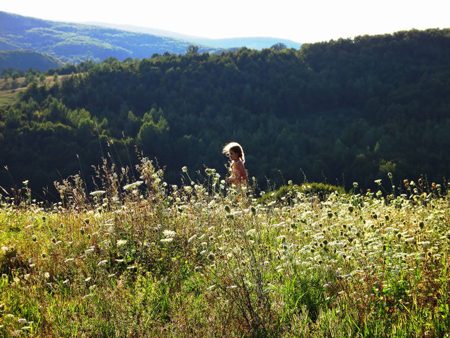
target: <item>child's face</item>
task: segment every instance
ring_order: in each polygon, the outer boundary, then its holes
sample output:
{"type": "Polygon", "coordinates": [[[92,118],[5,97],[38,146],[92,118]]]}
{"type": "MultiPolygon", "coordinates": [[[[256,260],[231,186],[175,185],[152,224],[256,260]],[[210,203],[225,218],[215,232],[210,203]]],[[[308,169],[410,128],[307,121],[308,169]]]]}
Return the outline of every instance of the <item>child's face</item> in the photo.
{"type": "Polygon", "coordinates": [[[237,153],[232,150],[229,151],[229,156],[231,160],[235,161],[239,160],[239,155],[237,153]]]}

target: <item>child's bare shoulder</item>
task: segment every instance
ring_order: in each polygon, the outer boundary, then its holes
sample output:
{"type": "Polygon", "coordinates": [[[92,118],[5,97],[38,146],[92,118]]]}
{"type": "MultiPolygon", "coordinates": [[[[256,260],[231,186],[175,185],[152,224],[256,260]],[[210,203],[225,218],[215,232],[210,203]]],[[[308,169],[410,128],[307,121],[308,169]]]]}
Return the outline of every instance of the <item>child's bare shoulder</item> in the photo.
{"type": "Polygon", "coordinates": [[[235,166],[238,168],[242,169],[245,168],[243,163],[241,161],[237,161],[236,163],[235,161],[235,166]]]}

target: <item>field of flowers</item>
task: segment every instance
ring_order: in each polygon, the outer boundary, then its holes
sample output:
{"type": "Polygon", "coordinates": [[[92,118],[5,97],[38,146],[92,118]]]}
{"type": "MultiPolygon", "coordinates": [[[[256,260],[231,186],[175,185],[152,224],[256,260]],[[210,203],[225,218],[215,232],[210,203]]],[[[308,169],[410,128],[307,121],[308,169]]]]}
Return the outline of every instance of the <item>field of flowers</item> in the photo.
{"type": "Polygon", "coordinates": [[[266,199],[264,203],[254,195],[254,185],[241,189],[227,187],[214,169],[206,169],[204,182],[192,182],[185,167],[185,185],[173,186],[165,184],[162,171],[155,168],[150,160],[144,159],[138,168],[140,179],[134,182],[127,181],[128,171],[105,166],[98,168],[99,189],[88,194],[80,177],[74,176],[57,185],[62,201],[52,206],[32,201],[25,184],[23,200],[14,199],[5,193],[2,197],[0,211],[0,337],[361,337],[446,337],[450,331],[450,270],[450,199],[435,186],[427,190],[412,182],[406,182],[406,194],[359,192],[357,188],[350,194],[332,194],[320,199],[293,188],[279,200],[266,199]]]}

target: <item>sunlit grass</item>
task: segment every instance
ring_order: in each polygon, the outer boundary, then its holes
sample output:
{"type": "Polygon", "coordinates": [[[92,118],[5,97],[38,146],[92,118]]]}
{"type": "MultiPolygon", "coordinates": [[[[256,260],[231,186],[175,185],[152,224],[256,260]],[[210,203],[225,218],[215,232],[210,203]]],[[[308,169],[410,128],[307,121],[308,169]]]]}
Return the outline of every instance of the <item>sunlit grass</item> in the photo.
{"type": "Polygon", "coordinates": [[[448,197],[417,194],[385,197],[381,194],[331,194],[323,202],[299,191],[280,202],[261,203],[250,187],[241,190],[225,187],[220,176],[209,169],[203,182],[191,182],[187,169],[183,174],[188,185],[177,187],[166,184],[162,173],[145,158],[138,168],[141,182],[131,182],[126,175],[108,175],[115,170],[104,165],[100,190],[88,194],[79,176],[58,185],[62,201],[48,208],[25,198],[19,205],[3,195],[0,212],[0,333],[4,336],[53,337],[180,337],[184,336],[227,337],[424,337],[443,337],[448,332],[449,320],[450,211],[448,197]]]}
{"type": "MultiPolygon", "coordinates": [[[[18,94],[22,91],[26,90],[28,87],[25,77],[20,77],[15,80],[17,88],[11,89],[12,84],[13,80],[9,78],[6,82],[5,79],[0,79],[0,108],[4,108],[9,106],[16,102],[18,98],[18,94]]],[[[49,86],[55,83],[55,79],[54,76],[48,76],[41,82],[46,85],[49,86]]],[[[68,75],[61,75],[56,77],[58,81],[63,81],[68,75]]]]}

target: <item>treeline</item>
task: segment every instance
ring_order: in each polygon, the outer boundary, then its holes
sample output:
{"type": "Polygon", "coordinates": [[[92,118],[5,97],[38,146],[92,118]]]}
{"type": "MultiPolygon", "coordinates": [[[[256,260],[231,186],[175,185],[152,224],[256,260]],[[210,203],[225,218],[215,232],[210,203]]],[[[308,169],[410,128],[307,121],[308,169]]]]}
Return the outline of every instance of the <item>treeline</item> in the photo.
{"type": "Polygon", "coordinates": [[[182,165],[201,172],[205,166],[216,168],[224,175],[226,158],[221,155],[221,147],[229,141],[238,141],[245,147],[248,171],[264,186],[267,179],[278,184],[291,179],[299,183],[305,179],[342,185],[348,188],[356,181],[366,188],[372,186],[375,179],[382,178],[388,181],[387,172],[393,173],[396,185],[405,178],[416,179],[424,174],[430,180],[443,181],[450,173],[450,59],[450,29],[402,31],[391,35],[366,36],[323,43],[305,44],[300,50],[282,49],[249,50],[245,48],[216,55],[192,52],[185,55],[164,54],[141,60],[129,59],[122,62],[112,58],[100,63],[83,63],[72,68],[73,75],[51,86],[31,84],[17,104],[1,111],[0,134],[0,163],[8,165],[9,171],[3,170],[0,176],[0,185],[7,186],[28,179],[36,186],[51,186],[54,180],[76,173],[82,169],[85,176],[93,174],[90,166],[105,157],[121,166],[136,162],[135,146],[146,156],[157,158],[160,165],[166,167],[166,176],[170,182],[179,183],[182,165]]]}

